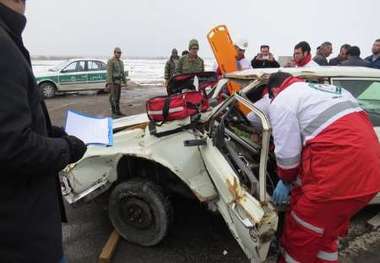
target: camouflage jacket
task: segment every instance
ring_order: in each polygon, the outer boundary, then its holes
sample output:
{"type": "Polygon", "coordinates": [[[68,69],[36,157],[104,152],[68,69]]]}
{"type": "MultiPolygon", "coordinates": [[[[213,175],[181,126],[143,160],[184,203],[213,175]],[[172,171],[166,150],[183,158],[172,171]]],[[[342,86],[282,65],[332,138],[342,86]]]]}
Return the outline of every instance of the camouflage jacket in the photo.
{"type": "Polygon", "coordinates": [[[204,70],[204,61],[200,57],[192,58],[188,55],[186,55],[181,57],[178,63],[178,65],[176,69],[176,74],[192,73],[203,72],[204,70]]]}
{"type": "Polygon", "coordinates": [[[115,58],[111,58],[113,59],[108,60],[107,67],[107,84],[119,84],[119,85],[128,83],[127,82],[126,79],[126,75],[124,69],[124,62],[121,60],[115,58]]]}
{"type": "Polygon", "coordinates": [[[164,76],[165,80],[169,80],[175,75],[175,71],[178,64],[179,59],[169,59],[166,63],[165,67],[165,71],[164,76]]]}

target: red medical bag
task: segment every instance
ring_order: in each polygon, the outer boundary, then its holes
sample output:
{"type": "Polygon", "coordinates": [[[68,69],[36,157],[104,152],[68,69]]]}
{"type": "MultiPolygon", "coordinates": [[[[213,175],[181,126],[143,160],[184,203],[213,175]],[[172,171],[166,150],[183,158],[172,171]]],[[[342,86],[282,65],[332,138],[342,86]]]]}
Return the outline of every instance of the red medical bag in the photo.
{"type": "Polygon", "coordinates": [[[147,101],[146,106],[147,112],[149,119],[153,122],[161,122],[161,125],[167,121],[180,120],[207,110],[209,106],[207,98],[204,97],[201,92],[197,91],[191,91],[189,92],[180,93],[167,96],[161,96],[152,98],[147,101]]]}

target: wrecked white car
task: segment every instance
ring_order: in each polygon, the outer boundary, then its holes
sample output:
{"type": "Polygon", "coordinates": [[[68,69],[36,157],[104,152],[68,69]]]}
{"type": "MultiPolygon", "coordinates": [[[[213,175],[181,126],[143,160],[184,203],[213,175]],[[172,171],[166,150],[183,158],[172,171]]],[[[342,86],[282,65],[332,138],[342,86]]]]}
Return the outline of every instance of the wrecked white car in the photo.
{"type": "MultiPolygon", "coordinates": [[[[267,257],[270,245],[276,234],[278,223],[278,212],[271,202],[271,195],[278,180],[275,171],[274,155],[270,150],[271,126],[265,114],[254,106],[254,102],[260,98],[262,89],[265,85],[267,75],[279,69],[263,69],[238,72],[226,75],[212,91],[210,99],[211,108],[198,116],[196,121],[192,118],[169,122],[159,127],[150,124],[145,114],[114,120],[114,143],[113,147],[90,146],[85,156],[78,163],[68,166],[62,174],[63,191],[66,201],[71,204],[88,201],[109,190],[111,191],[109,202],[109,215],[114,227],[126,240],[145,246],[152,246],[157,244],[166,236],[173,213],[168,193],[174,193],[196,199],[206,204],[208,208],[221,214],[233,235],[251,262],[263,262],[267,257]],[[217,99],[230,80],[240,84],[243,89],[237,94],[228,97],[221,103],[217,103],[217,99]],[[238,110],[242,108],[254,112],[260,122],[259,130],[238,110]],[[259,132],[261,136],[251,136],[259,132]]],[[[343,86],[355,95],[370,114],[376,127],[380,110],[380,70],[344,67],[321,67],[304,69],[280,69],[314,82],[331,83],[343,86]]]]}

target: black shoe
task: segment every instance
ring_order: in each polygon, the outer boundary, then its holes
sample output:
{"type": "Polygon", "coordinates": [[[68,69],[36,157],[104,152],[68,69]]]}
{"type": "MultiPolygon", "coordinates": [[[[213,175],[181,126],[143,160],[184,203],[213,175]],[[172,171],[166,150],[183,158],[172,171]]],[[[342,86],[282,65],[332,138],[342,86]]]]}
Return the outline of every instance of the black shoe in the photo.
{"type": "Polygon", "coordinates": [[[117,112],[116,108],[111,102],[111,109],[112,115],[116,114],[117,112]]]}
{"type": "Polygon", "coordinates": [[[119,103],[116,103],[115,106],[115,110],[116,114],[118,114],[120,116],[127,116],[120,111],[120,107],[119,103]]]}
{"type": "Polygon", "coordinates": [[[122,117],[123,116],[127,116],[125,114],[119,111],[116,113],[116,114],[122,117]]]}
{"type": "Polygon", "coordinates": [[[117,119],[121,117],[119,114],[113,113],[112,114],[112,119],[117,119]]]}

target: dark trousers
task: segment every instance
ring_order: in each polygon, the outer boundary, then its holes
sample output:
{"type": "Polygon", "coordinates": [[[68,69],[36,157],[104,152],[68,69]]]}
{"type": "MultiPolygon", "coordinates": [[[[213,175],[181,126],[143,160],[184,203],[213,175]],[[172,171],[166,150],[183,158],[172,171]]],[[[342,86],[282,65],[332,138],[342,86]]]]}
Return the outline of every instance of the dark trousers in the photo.
{"type": "Polygon", "coordinates": [[[119,105],[120,101],[121,89],[121,85],[119,84],[112,84],[110,87],[110,94],[109,98],[112,110],[112,113],[117,113],[120,111],[120,107],[119,105]]]}

